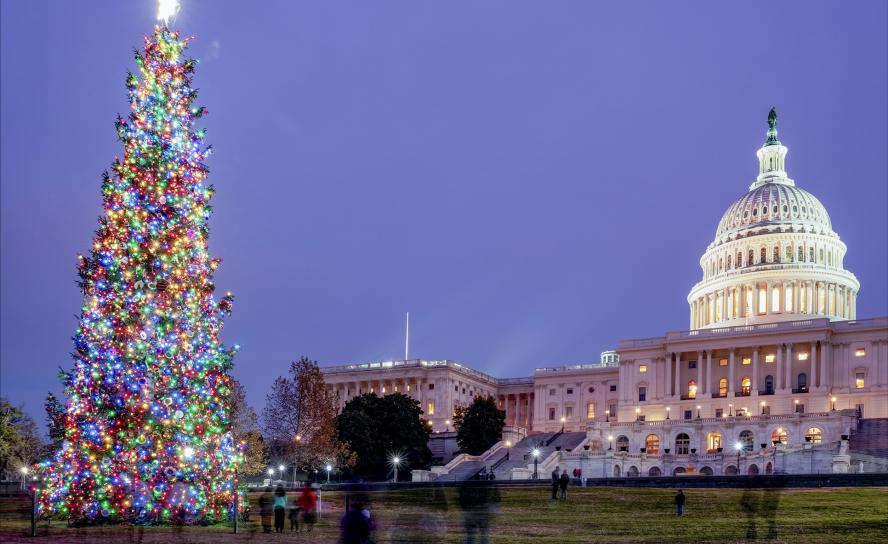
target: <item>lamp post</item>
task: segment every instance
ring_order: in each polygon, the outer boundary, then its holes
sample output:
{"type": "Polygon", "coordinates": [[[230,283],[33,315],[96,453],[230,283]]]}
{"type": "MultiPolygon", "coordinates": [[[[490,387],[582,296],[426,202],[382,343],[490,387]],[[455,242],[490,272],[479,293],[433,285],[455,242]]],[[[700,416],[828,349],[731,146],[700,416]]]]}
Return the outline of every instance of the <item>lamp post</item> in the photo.
{"type": "Polygon", "coordinates": [[[670,418],[670,412],[671,408],[670,407],[666,407],[666,419],[669,420],[670,418]]]}
{"type": "Polygon", "coordinates": [[[325,469],[327,473],[327,484],[331,483],[330,482],[330,477],[332,469],[333,468],[331,464],[327,464],[325,467],[325,469]]]}
{"type": "Polygon", "coordinates": [[[733,404],[731,403],[729,403],[729,416],[733,416],[733,404]]]}
{"type": "Polygon", "coordinates": [[[534,460],[534,469],[533,478],[534,480],[538,479],[538,461],[540,453],[540,451],[538,448],[534,448],[532,452],[532,453],[534,460]]]}
{"type": "Polygon", "coordinates": [[[835,411],[836,409],[836,404],[837,398],[834,396],[832,396],[831,399],[831,411],[835,411]]]}
{"type": "Polygon", "coordinates": [[[798,413],[799,411],[799,401],[798,399],[794,399],[794,409],[795,413],[798,413]]]}
{"type": "Polygon", "coordinates": [[[283,483],[283,475],[286,468],[285,465],[281,464],[278,467],[279,474],[279,478],[283,483]]]}
{"type": "Polygon", "coordinates": [[[267,473],[269,476],[269,481],[271,481],[273,480],[274,470],[273,468],[269,468],[267,471],[267,473]]]}
{"type": "Polygon", "coordinates": [[[740,472],[740,458],[741,452],[743,448],[743,444],[739,441],[737,441],[735,445],[735,446],[737,453],[737,473],[738,477],[741,473],[740,472]]]}
{"type": "Polygon", "coordinates": [[[765,401],[761,401],[760,403],[761,409],[761,415],[765,415],[765,411],[766,403],[765,401]]]}
{"type": "Polygon", "coordinates": [[[401,461],[400,457],[396,456],[395,455],[392,459],[392,463],[394,468],[394,482],[398,482],[398,468],[401,461]]]}
{"type": "Polygon", "coordinates": [[[448,432],[449,432],[449,427],[450,423],[451,423],[449,419],[447,420],[445,420],[445,431],[448,432]]]}
{"type": "Polygon", "coordinates": [[[608,409],[607,408],[605,412],[606,416],[606,422],[609,422],[610,410],[608,409]]]}
{"type": "Polygon", "coordinates": [[[613,435],[609,435],[608,438],[609,445],[608,450],[612,450],[613,435]]]}
{"type": "Polygon", "coordinates": [[[511,441],[508,441],[508,439],[505,443],[507,451],[505,458],[507,461],[510,460],[510,449],[512,445],[511,441]]]}
{"type": "Polygon", "coordinates": [[[636,422],[640,421],[640,415],[641,409],[639,408],[635,408],[636,418],[636,422]]]}
{"type": "Polygon", "coordinates": [[[562,425],[560,432],[563,433],[564,431],[566,418],[563,415],[560,419],[560,421],[562,425]]]}
{"type": "MultiPolygon", "coordinates": [[[[294,488],[298,486],[296,484],[297,482],[297,465],[298,459],[294,457],[293,478],[293,484],[294,488]]],[[[296,448],[297,452],[301,443],[302,437],[300,433],[295,436],[296,448]]]]}
{"type": "Polygon", "coordinates": [[[697,419],[701,419],[701,405],[697,405],[696,407],[697,411],[697,419]]]}
{"type": "Polygon", "coordinates": [[[25,465],[20,468],[21,478],[21,489],[25,489],[25,483],[28,473],[28,469],[25,465]]]}

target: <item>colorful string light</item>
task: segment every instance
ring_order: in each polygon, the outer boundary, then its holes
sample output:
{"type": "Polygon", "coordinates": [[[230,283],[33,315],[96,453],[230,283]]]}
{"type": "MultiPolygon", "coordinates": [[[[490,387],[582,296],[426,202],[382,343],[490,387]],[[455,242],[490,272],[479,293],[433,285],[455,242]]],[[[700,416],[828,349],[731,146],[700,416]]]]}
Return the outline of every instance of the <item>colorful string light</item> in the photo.
{"type": "Polygon", "coordinates": [[[63,375],[68,395],[64,442],[53,458],[42,463],[43,481],[39,496],[41,513],[86,520],[211,521],[228,517],[233,500],[237,464],[242,462],[242,448],[231,440],[228,402],[232,381],[228,374],[236,348],[225,348],[217,338],[225,316],[232,311],[233,296],[229,293],[215,301],[213,273],[221,261],[209,257],[207,242],[213,188],[203,184],[208,172],[204,162],[211,149],[203,144],[204,132],[193,125],[207,110],[192,105],[197,93],[190,85],[196,61],[182,56],[189,42],[163,25],[145,38],[144,52],[135,53],[140,75],[129,74],[127,81],[132,113],[116,122],[117,133],[124,145],[124,159],[115,161],[112,175],[104,174],[102,189],[104,210],[90,255],[78,257],[79,283],[85,298],[75,338],[74,369],[63,375]]]}

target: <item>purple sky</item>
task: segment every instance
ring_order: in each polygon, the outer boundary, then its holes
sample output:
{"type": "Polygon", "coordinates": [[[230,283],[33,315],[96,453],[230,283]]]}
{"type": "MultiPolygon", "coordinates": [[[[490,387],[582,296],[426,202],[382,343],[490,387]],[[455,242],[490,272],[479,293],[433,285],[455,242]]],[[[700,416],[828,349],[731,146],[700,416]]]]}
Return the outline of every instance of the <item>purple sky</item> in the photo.
{"type": "MultiPolygon", "coordinates": [[[[469,2],[231,2],[186,0],[175,27],[198,37],[190,52],[202,60],[194,82],[207,109],[208,142],[215,146],[210,179],[218,189],[211,226],[211,253],[223,259],[216,285],[238,296],[222,339],[243,345],[234,370],[258,409],[273,378],[301,354],[329,364],[403,357],[404,311],[411,311],[411,356],[454,359],[501,377],[527,375],[537,366],[593,361],[623,338],[643,337],[688,328],[686,294],[701,275],[698,261],[728,204],[745,192],[758,170],[754,152],[765,139],[767,110],[777,105],[789,175],[824,203],[840,236],[850,246],[844,264],[861,279],[858,317],[888,315],[886,65],[888,5],[882,0],[858,2],[469,2]]],[[[101,208],[99,175],[122,150],[112,125],[117,112],[127,113],[124,73],[135,68],[131,52],[154,23],[154,1],[2,1],[2,162],[2,327],[0,392],[42,420],[42,399],[49,388],[58,392],[57,367],[68,368],[81,297],[75,284],[75,254],[88,250],[101,208]]]]}

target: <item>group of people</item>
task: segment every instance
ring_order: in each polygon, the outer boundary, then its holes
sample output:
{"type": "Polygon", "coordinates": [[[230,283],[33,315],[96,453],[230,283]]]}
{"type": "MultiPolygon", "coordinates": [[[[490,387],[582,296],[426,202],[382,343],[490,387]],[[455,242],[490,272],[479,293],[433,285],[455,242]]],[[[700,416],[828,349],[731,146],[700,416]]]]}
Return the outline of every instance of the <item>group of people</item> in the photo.
{"type": "Polygon", "coordinates": [[[555,500],[559,498],[565,500],[567,496],[567,491],[570,481],[570,477],[566,470],[560,470],[560,466],[556,466],[551,475],[552,487],[551,486],[552,494],[552,499],[555,500]]]}
{"type": "Polygon", "coordinates": [[[289,505],[290,532],[298,532],[300,517],[306,531],[311,531],[317,518],[317,510],[318,500],[316,492],[309,482],[305,482],[304,486],[300,489],[298,494],[290,504],[288,504],[288,497],[282,485],[278,485],[273,492],[271,487],[266,488],[265,493],[259,497],[258,502],[263,532],[271,534],[272,522],[272,516],[274,523],[274,532],[279,533],[285,533],[285,519],[289,505]]]}

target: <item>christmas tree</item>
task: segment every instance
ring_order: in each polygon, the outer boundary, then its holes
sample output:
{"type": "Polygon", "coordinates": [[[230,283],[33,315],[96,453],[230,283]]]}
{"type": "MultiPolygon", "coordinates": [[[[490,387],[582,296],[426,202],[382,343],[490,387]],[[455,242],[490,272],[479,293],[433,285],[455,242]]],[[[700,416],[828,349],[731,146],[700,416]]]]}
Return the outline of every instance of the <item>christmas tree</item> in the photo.
{"type": "Polygon", "coordinates": [[[231,312],[232,295],[214,299],[213,272],[221,262],[208,256],[208,222],[213,188],[204,184],[208,171],[204,162],[211,149],[203,144],[204,132],[194,126],[206,109],[192,105],[197,93],[190,85],[196,61],[183,55],[189,42],[163,25],[145,38],[144,52],[135,52],[140,75],[128,74],[127,83],[132,113],[116,122],[117,133],[124,146],[123,159],[114,160],[112,175],[104,174],[102,189],[104,211],[89,256],[79,256],[78,269],[84,302],[75,338],[74,369],[62,375],[69,397],[63,417],[64,435],[59,451],[42,465],[41,512],[79,520],[214,521],[228,516],[234,499],[236,470],[242,454],[231,438],[229,408],[232,379],[228,374],[234,350],[222,347],[218,336],[224,316],[231,312]]]}

